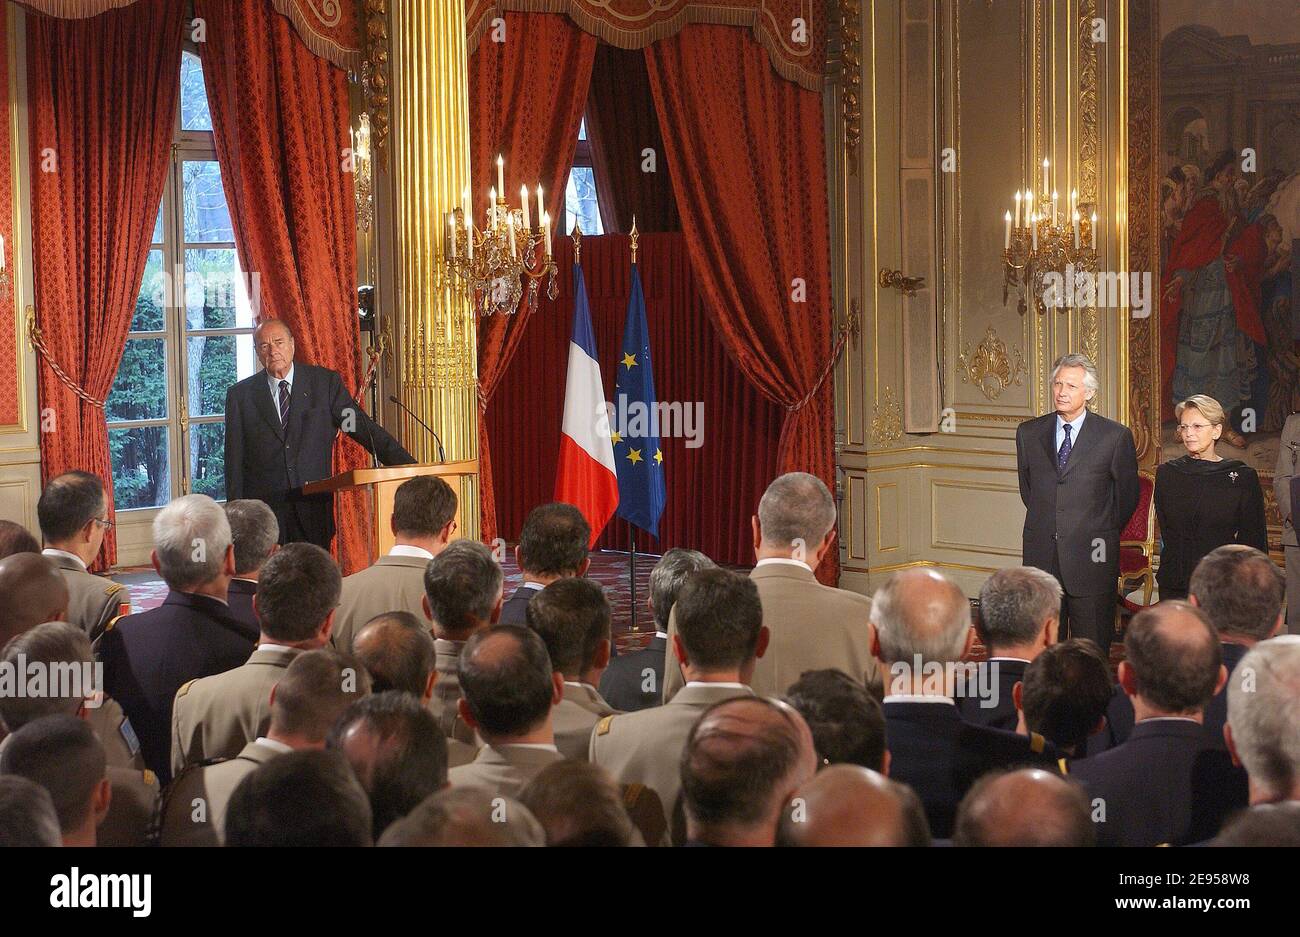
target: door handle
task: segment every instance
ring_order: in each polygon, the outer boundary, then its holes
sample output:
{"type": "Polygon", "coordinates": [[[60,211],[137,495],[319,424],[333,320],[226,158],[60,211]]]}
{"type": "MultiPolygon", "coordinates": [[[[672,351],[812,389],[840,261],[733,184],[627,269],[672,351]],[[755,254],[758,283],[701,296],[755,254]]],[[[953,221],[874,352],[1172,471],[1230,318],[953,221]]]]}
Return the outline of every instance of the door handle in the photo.
{"type": "Polygon", "coordinates": [[[918,290],[925,288],[925,277],[908,277],[900,270],[890,270],[886,268],[880,268],[877,283],[882,288],[897,288],[906,296],[914,296],[918,290]]]}

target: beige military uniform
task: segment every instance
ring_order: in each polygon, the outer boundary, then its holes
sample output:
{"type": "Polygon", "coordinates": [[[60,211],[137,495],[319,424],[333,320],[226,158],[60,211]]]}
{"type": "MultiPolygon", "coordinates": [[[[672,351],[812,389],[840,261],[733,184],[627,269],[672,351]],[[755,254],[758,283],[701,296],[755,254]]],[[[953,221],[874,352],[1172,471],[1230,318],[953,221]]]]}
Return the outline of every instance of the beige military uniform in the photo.
{"type": "Polygon", "coordinates": [[[264,644],[256,648],[247,663],[230,671],[190,681],[177,690],[172,713],[172,769],[174,777],[187,765],[215,759],[236,757],[247,744],[266,734],[270,719],[270,692],[300,649],[264,644]]]}
{"type": "MultiPolygon", "coordinates": [[[[763,623],[771,632],[766,652],[757,662],[750,685],[757,695],[781,697],[805,670],[838,669],[878,692],[883,686],[877,662],[871,654],[872,627],[870,623],[871,599],[861,594],[822,585],[805,565],[781,562],[759,565],[749,574],[757,587],[763,612],[763,623]]],[[[668,649],[664,677],[664,700],[669,701],[685,681],[671,638],[676,632],[675,616],[670,614],[668,649]]]]}
{"type": "Polygon", "coordinates": [[[548,748],[538,748],[520,745],[506,745],[499,747],[484,745],[471,763],[453,768],[449,772],[449,784],[455,787],[476,787],[493,795],[516,798],[523,787],[549,765],[564,758],[559,752],[548,748]]]}
{"type": "Polygon", "coordinates": [[[622,785],[641,784],[655,791],[660,798],[669,826],[680,791],[680,760],[690,730],[703,712],[715,703],[737,697],[754,695],[751,689],[739,684],[693,683],[684,687],[664,706],[608,717],[598,722],[590,737],[589,760],[605,769],[622,785]]]}
{"type": "Polygon", "coordinates": [[[148,845],[153,831],[160,790],[159,783],[153,772],[114,767],[108,767],[107,774],[112,790],[108,813],[97,829],[96,842],[99,847],[135,847],[148,845]]]}
{"type": "Polygon", "coordinates": [[[282,752],[277,743],[260,738],[245,745],[235,758],[208,765],[194,765],[177,776],[170,786],[162,805],[159,834],[161,846],[219,846],[224,844],[224,824],[229,801],[235,789],[245,777],[282,752]]]}
{"type": "Polygon", "coordinates": [[[79,559],[65,552],[48,549],[41,554],[56,564],[65,580],[69,593],[68,622],[82,628],[93,642],[114,618],[131,613],[131,599],[126,587],[107,578],[89,573],[79,559]]]}
{"type": "Polygon", "coordinates": [[[1300,462],[1297,451],[1300,447],[1300,414],[1293,414],[1287,418],[1279,442],[1279,448],[1273,483],[1278,509],[1284,520],[1282,542],[1285,562],[1287,623],[1289,634],[1300,634],[1300,549],[1292,516],[1290,484],[1300,462]]]}
{"type": "Polygon", "coordinates": [[[100,706],[85,709],[85,717],[104,747],[108,766],[143,772],[145,767],[138,740],[125,714],[117,702],[105,696],[100,706]]]}
{"type": "Polygon", "coordinates": [[[424,588],[424,573],[429,560],[423,557],[385,555],[370,567],[343,578],[341,597],[332,632],[332,642],[337,649],[351,652],[354,636],[369,620],[385,612],[404,611],[412,613],[422,622],[429,621],[423,610],[424,588]]]}
{"type": "Polygon", "coordinates": [[[448,769],[470,764],[474,760],[478,753],[480,747],[449,737],[447,741],[448,753],[448,769]]]}
{"type": "Polygon", "coordinates": [[[459,715],[458,704],[463,695],[459,682],[459,655],[466,642],[435,638],[435,646],[437,678],[427,707],[437,718],[440,726],[449,740],[459,740],[477,750],[482,744],[474,730],[467,725],[459,715]]]}
{"type": "Polygon", "coordinates": [[[556,746],[565,758],[582,761],[587,761],[592,731],[602,718],[620,713],[609,705],[595,688],[587,684],[565,681],[563,700],[553,709],[553,726],[556,746]]]}

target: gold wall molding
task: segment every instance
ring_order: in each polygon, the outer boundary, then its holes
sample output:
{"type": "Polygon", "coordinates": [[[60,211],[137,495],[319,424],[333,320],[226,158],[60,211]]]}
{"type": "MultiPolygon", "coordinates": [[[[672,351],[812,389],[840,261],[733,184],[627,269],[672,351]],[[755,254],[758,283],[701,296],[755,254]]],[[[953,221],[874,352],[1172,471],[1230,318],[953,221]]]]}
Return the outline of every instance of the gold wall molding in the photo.
{"type": "MultiPolygon", "coordinates": [[[[1121,63],[1126,72],[1128,150],[1118,158],[1127,158],[1128,187],[1127,204],[1128,270],[1153,272],[1153,281],[1159,284],[1159,261],[1157,235],[1156,149],[1158,145],[1157,62],[1159,43],[1157,0],[1119,0],[1128,3],[1126,60],[1121,63]]],[[[1158,329],[1154,326],[1157,316],[1128,320],[1128,339],[1123,348],[1127,354],[1128,422],[1134,436],[1140,466],[1150,468],[1159,461],[1159,412],[1158,329]]]]}
{"type": "Polygon", "coordinates": [[[881,397],[877,401],[871,424],[871,438],[874,443],[885,445],[891,444],[902,438],[902,415],[897,399],[891,387],[886,386],[881,397]]]}
{"type": "Polygon", "coordinates": [[[839,0],[839,80],[841,87],[841,119],[843,124],[844,148],[848,173],[857,177],[859,169],[859,149],[861,141],[861,94],[862,80],[860,14],[860,0],[839,0]]]}
{"type": "Polygon", "coordinates": [[[984,338],[972,352],[968,343],[958,356],[958,363],[962,382],[975,385],[990,401],[995,400],[1011,385],[1023,386],[1026,367],[1021,349],[1017,345],[1014,349],[1014,359],[1009,355],[1007,346],[997,335],[993,326],[989,324],[984,338]]]}
{"type": "Polygon", "coordinates": [[[365,43],[362,82],[367,111],[370,116],[372,144],[380,171],[384,171],[386,164],[385,158],[389,132],[389,50],[387,26],[387,0],[365,0],[364,8],[365,22],[365,43]]]}

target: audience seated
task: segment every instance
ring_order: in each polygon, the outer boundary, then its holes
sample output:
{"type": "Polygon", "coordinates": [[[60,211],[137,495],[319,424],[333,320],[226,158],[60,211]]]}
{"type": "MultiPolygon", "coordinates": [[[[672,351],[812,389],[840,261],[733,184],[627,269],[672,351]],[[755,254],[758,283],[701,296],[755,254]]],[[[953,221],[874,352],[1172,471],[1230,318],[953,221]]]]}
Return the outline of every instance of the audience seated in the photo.
{"type": "Polygon", "coordinates": [[[392,824],[378,842],[378,846],[546,846],[546,839],[543,827],[527,808],[513,798],[496,795],[471,787],[451,787],[429,797],[404,818],[392,824]]]}
{"type": "Polygon", "coordinates": [[[526,518],[515,553],[517,564],[523,575],[523,582],[504,604],[500,617],[501,624],[522,626],[526,624],[526,608],[533,597],[546,586],[559,579],[585,575],[590,563],[588,553],[591,534],[589,525],[577,508],[561,501],[535,507],[526,518]]]}
{"type": "Polygon", "coordinates": [[[521,789],[546,766],[563,758],[554,744],[552,712],[563,696],[563,676],[553,669],[546,647],[539,635],[524,626],[500,626],[473,634],[462,651],[459,668],[463,696],[459,703],[460,715],[486,742],[471,763],[450,769],[449,777],[451,785],[479,787],[495,796],[516,797],[521,789]]]}
{"type": "Polygon", "coordinates": [[[0,560],[0,647],[16,636],[41,623],[66,620],[69,602],[69,590],[64,578],[48,558],[30,553],[20,553],[0,560]]]}
{"type": "Polygon", "coordinates": [[[275,514],[265,502],[254,499],[237,499],[225,503],[224,507],[231,529],[236,571],[230,582],[227,599],[232,612],[252,628],[260,628],[253,603],[262,566],[279,547],[279,525],[275,514]]]}
{"type": "Polygon", "coordinates": [[[288,664],[302,651],[317,649],[328,644],[340,590],[340,574],[332,558],[323,549],[307,543],[290,543],[269,559],[260,573],[254,604],[261,626],[260,641],[246,663],[225,672],[193,680],[180,687],[173,703],[171,760],[172,774],[179,773],[186,765],[218,758],[234,758],[249,743],[265,735],[270,718],[270,690],[282,677],[288,664]]]}
{"type": "Polygon", "coordinates": [[[756,659],[764,652],[768,639],[756,584],[752,579],[718,568],[700,571],[687,579],[674,606],[677,632],[672,639],[688,683],[664,706],[603,718],[597,725],[590,739],[590,760],[608,770],[619,784],[643,784],[659,796],[671,825],[681,786],[680,760],[690,730],[704,711],[717,702],[739,696],[753,696],[748,685],[754,671],[756,659]]]}
{"type": "Polygon", "coordinates": [[[609,603],[600,585],[583,577],[553,581],[534,597],[525,610],[528,626],[543,638],[554,668],[563,675],[563,698],[553,712],[553,725],[556,745],[563,757],[586,761],[592,731],[601,718],[616,714],[595,688],[610,658],[611,640],[609,603]]]}
{"type": "Polygon", "coordinates": [[[325,748],[327,734],[348,707],[371,692],[370,678],[354,659],[329,647],[300,653],[290,663],[270,692],[270,721],[265,734],[249,742],[234,758],[203,765],[193,765],[175,778],[163,798],[160,827],[160,845],[215,846],[224,842],[225,819],[231,795],[240,782],[258,767],[287,752],[325,748]]]}
{"type": "Polygon", "coordinates": [[[106,774],[106,759],[103,747],[87,723],[71,715],[50,715],[31,721],[7,738],[0,760],[0,775],[17,775],[42,786],[49,794],[56,812],[63,846],[96,846],[96,828],[107,816],[112,794],[111,784],[106,774]]]}
{"type": "Polygon", "coordinates": [[[108,519],[108,505],[102,480],[88,472],[72,471],[56,477],[46,484],[37,504],[38,520],[46,548],[43,552],[60,570],[66,582],[70,598],[67,614],[59,618],[81,627],[94,641],[113,619],[131,612],[131,598],[125,587],[109,579],[89,573],[88,569],[99,554],[106,531],[112,526],[108,519]]]}
{"type": "Polygon", "coordinates": [[[1096,831],[1091,819],[1089,802],[1081,786],[1053,773],[1032,768],[986,774],[974,785],[962,801],[957,812],[953,841],[954,846],[1064,846],[1083,847],[1096,845],[1096,831]]]}
{"type": "Polygon", "coordinates": [[[1112,700],[1112,683],[1108,664],[1100,648],[1091,639],[1072,639],[1047,647],[1026,667],[1022,681],[1013,688],[1013,697],[1020,716],[1015,730],[1022,735],[1040,734],[1066,757],[1083,757],[1090,738],[1103,731],[1106,725],[1106,711],[1112,700]]]}
{"type": "MultiPolygon", "coordinates": [[[[459,678],[460,653],[470,636],[497,623],[503,607],[503,575],[500,565],[483,544],[468,540],[460,540],[450,545],[428,564],[423,581],[425,614],[432,622],[438,676],[429,705],[449,739],[478,749],[480,743],[475,734],[459,717],[459,701],[462,695],[459,678]]],[[[456,763],[456,745],[452,745],[453,767],[456,763]]]]}
{"type": "Polygon", "coordinates": [[[337,751],[305,750],[283,754],[258,767],[241,781],[231,795],[226,815],[225,832],[227,846],[296,847],[372,846],[370,807],[366,794],[343,756],[337,751]]]}
{"type": "Polygon", "coordinates": [[[566,760],[549,765],[521,790],[519,800],[543,826],[547,846],[575,846],[616,847],[644,844],[624,806],[623,792],[604,769],[583,761],[566,760]]]}
{"type": "Polygon", "coordinates": [[[336,647],[350,651],[355,633],[367,622],[383,612],[401,610],[423,618],[424,574],[428,562],[447,547],[456,529],[457,496],[448,483],[435,475],[412,477],[399,486],[394,494],[391,525],[396,544],[372,566],[349,576],[344,580],[333,639],[336,647]]]}
{"type": "Polygon", "coordinates": [[[1063,588],[1055,577],[1037,568],[1024,566],[1001,569],[992,574],[980,590],[979,614],[976,631],[988,654],[987,660],[977,664],[975,681],[968,680],[965,687],[991,687],[997,693],[987,698],[965,691],[956,698],[958,709],[968,722],[1010,731],[1017,730],[1018,713],[1012,697],[1013,686],[1024,678],[1026,668],[1043,650],[1056,642],[1063,588]]]}
{"type": "Polygon", "coordinates": [[[39,554],[41,550],[40,544],[25,527],[12,521],[6,520],[0,520],[0,560],[18,553],[30,553],[39,554]]]}
{"type": "Polygon", "coordinates": [[[889,756],[886,747],[885,724],[880,703],[861,684],[837,670],[806,671],[786,692],[785,698],[804,718],[812,732],[820,765],[847,763],[888,775],[889,756]]]}
{"type": "Polygon", "coordinates": [[[165,785],[171,778],[172,705],[178,689],[191,680],[231,670],[248,661],[259,634],[233,615],[225,601],[235,564],[229,524],[221,507],[204,494],[179,497],[160,511],[153,521],[153,565],[170,590],[161,607],[117,619],[100,637],[96,651],[104,667],[105,691],[121,704],[138,737],[146,764],[165,785]]]}
{"type": "Polygon", "coordinates": [[[790,803],[782,812],[777,845],[803,847],[869,846],[876,847],[930,846],[931,838],[923,806],[915,793],[905,785],[890,780],[874,770],[847,762],[824,768],[795,791],[790,803]]]}
{"type": "Polygon", "coordinates": [[[689,576],[703,569],[714,568],[715,564],[699,551],[675,547],[666,551],[650,572],[647,604],[655,623],[656,633],[645,647],[618,654],[612,658],[599,684],[599,693],[613,709],[629,712],[659,705],[663,697],[663,679],[668,643],[669,617],[680,589],[689,576]]]}
{"type": "Polygon", "coordinates": [[[1144,609],[1132,618],[1125,637],[1125,661],[1119,665],[1119,682],[1132,702],[1137,722],[1127,741],[1112,749],[1070,764],[1070,774],[1084,783],[1096,808],[1094,813],[1099,845],[1149,846],[1198,842],[1213,836],[1227,812],[1246,803],[1225,789],[1225,753],[1205,747],[1202,727],[1203,709],[1226,681],[1218,638],[1209,620],[1197,607],[1172,599],[1144,609]]]}
{"type": "Polygon", "coordinates": [[[1226,847],[1300,847],[1300,802],[1288,802],[1258,804],[1236,815],[1226,823],[1221,833],[1207,845],[1226,847]]]}
{"type": "MultiPolygon", "coordinates": [[[[752,522],[757,562],[750,576],[755,582],[763,609],[763,621],[772,636],[766,653],[760,658],[752,679],[752,688],[758,695],[777,696],[806,671],[833,667],[870,686],[879,687],[880,680],[871,652],[870,599],[857,593],[820,584],[813,573],[835,544],[837,512],[835,502],[824,482],[812,475],[796,471],[780,476],[766,489],[752,522]]],[[[686,682],[670,643],[664,683],[664,701],[670,700],[686,682]]],[[[670,635],[675,621],[670,614],[670,635]]]]}
{"type": "Polygon", "coordinates": [[[785,702],[760,696],[725,700],[707,709],[689,733],[681,759],[681,783],[688,844],[719,846],[773,846],[782,812],[794,791],[814,776],[818,766],[811,733],[801,716],[785,702]]]}
{"type": "Polygon", "coordinates": [[[39,784],[18,775],[0,775],[0,848],[13,847],[57,847],[63,843],[58,816],[49,792],[39,784]]]}
{"type": "Polygon", "coordinates": [[[1224,735],[1235,764],[1243,766],[1249,778],[1248,797],[1252,806],[1285,801],[1300,801],[1300,636],[1285,635],[1255,644],[1241,659],[1228,682],[1228,712],[1224,735]]]}
{"type": "Polygon", "coordinates": [[[448,764],[446,739],[432,714],[412,694],[390,689],[363,699],[353,704],[331,731],[327,746],[343,753],[366,792],[371,806],[373,833],[378,837],[393,822],[403,817],[429,796],[447,786],[448,764]]]}

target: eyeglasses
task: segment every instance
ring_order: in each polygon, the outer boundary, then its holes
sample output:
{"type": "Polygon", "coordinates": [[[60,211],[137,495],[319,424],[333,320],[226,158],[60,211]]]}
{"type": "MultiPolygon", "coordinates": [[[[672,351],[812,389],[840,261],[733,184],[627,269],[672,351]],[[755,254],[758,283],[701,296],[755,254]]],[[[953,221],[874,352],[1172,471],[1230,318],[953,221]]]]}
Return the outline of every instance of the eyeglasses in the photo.
{"type": "Polygon", "coordinates": [[[1185,434],[1190,431],[1194,431],[1198,435],[1205,430],[1211,427],[1211,424],[1197,423],[1192,424],[1179,424],[1177,428],[1179,432],[1185,434]]]}
{"type": "Polygon", "coordinates": [[[115,522],[104,518],[96,518],[95,522],[105,529],[105,531],[113,529],[115,526],[115,522]]]}

